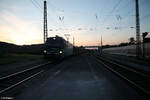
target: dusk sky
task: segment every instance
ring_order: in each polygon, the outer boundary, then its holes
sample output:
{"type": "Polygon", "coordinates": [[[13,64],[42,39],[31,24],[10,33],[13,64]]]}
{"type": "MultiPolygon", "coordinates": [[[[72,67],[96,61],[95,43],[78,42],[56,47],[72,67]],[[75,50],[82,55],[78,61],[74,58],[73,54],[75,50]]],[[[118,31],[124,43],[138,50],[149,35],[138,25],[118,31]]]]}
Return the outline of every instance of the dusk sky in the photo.
{"type": "MultiPolygon", "coordinates": [[[[64,34],[70,34],[70,42],[72,42],[72,38],[75,37],[75,44],[79,46],[82,45],[99,45],[101,36],[103,37],[103,44],[118,44],[121,42],[128,42],[129,37],[135,37],[136,33],[135,28],[129,28],[131,27],[135,27],[135,0],[47,0],[48,12],[48,37],[57,35],[61,36],[65,38],[64,34]]],[[[21,45],[26,44],[32,44],[43,43],[43,0],[0,0],[0,41],[2,41],[21,45]]],[[[140,12],[140,16],[141,32],[150,32],[150,0],[139,0],[140,12]]]]}

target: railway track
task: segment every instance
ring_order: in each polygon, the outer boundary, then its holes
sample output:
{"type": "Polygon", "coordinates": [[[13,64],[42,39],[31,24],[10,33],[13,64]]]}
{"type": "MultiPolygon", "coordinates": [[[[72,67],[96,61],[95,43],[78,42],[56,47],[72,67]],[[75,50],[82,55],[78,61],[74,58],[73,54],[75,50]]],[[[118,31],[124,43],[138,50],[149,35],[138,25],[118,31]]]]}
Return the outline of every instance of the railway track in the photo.
{"type": "Polygon", "coordinates": [[[47,65],[51,63],[52,62],[49,62],[35,66],[32,67],[18,72],[12,74],[2,77],[0,77],[0,95],[1,95],[6,92],[21,84],[22,83],[23,83],[39,74],[43,72],[44,72],[45,65],[47,65]]]}
{"type": "Polygon", "coordinates": [[[141,96],[142,95],[145,99],[146,97],[146,99],[150,97],[150,75],[143,73],[137,70],[131,68],[127,66],[122,65],[115,62],[109,60],[100,56],[94,55],[95,56],[97,61],[105,66],[106,68],[114,73],[126,81],[138,91],[138,94],[139,92],[141,96]]]}

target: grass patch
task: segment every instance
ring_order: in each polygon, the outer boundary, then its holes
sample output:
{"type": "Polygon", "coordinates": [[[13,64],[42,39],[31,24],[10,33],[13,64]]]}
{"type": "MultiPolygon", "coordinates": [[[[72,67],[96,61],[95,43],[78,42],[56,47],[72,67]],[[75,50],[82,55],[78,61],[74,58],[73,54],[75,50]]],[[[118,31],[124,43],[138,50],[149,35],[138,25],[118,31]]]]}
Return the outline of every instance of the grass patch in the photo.
{"type": "Polygon", "coordinates": [[[12,63],[18,62],[22,62],[36,60],[40,59],[44,56],[40,55],[26,54],[6,54],[0,57],[0,65],[12,63]]]}

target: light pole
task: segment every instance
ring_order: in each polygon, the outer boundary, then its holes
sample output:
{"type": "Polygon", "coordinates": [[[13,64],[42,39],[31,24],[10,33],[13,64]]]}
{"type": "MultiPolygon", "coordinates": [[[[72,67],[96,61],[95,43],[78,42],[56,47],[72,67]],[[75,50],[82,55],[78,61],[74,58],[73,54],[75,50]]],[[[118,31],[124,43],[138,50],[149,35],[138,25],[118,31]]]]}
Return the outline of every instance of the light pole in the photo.
{"type": "Polygon", "coordinates": [[[102,35],[101,38],[101,55],[102,53],[102,48],[103,50],[102,45],[103,47],[102,39],[102,35]]]}

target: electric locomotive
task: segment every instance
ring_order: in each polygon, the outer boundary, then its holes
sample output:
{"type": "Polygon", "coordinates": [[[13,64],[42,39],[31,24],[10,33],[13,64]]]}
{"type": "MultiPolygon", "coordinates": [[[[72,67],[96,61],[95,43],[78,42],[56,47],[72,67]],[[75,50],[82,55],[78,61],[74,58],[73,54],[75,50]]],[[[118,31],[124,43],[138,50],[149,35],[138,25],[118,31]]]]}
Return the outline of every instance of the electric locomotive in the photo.
{"type": "Polygon", "coordinates": [[[67,41],[63,38],[56,35],[55,37],[51,37],[47,38],[46,43],[45,41],[44,56],[46,58],[55,59],[59,59],[58,58],[60,59],[63,58],[67,56],[69,56],[73,54],[73,45],[67,41]]]}

